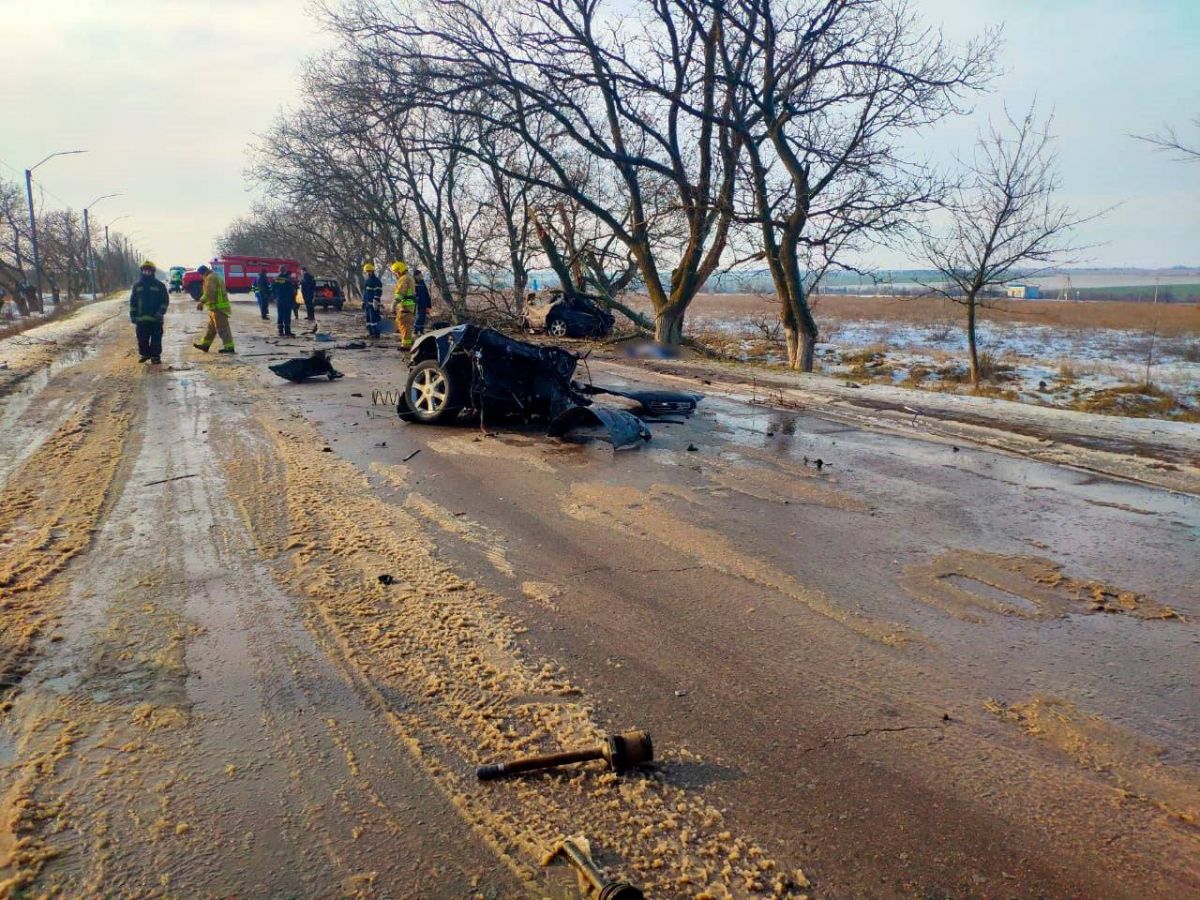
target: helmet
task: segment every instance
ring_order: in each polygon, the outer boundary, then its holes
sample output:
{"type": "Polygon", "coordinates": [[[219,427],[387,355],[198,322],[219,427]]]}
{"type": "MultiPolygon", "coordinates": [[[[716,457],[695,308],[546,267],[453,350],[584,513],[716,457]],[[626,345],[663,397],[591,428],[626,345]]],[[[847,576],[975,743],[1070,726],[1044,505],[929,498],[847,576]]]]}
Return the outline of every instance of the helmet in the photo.
{"type": "Polygon", "coordinates": [[[139,268],[144,269],[149,268],[157,271],[157,267],[155,263],[149,260],[144,260],[141,264],[139,268]]]}
{"type": "Polygon", "coordinates": [[[376,268],[373,262],[368,262],[363,265],[363,269],[364,273],[371,273],[375,272],[376,268]]]}
{"type": "Polygon", "coordinates": [[[397,275],[402,275],[407,269],[407,265],[401,261],[397,261],[392,263],[390,267],[391,271],[397,275]]]}

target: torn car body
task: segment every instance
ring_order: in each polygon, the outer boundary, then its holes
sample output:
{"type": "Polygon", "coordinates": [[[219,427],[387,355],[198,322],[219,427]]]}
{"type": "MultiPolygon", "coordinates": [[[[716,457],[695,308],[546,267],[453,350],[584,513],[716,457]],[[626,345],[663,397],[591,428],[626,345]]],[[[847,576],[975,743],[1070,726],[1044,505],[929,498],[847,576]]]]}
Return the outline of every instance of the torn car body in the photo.
{"type": "Polygon", "coordinates": [[[630,411],[594,405],[589,394],[599,391],[573,381],[579,356],[560,347],[537,345],[515,340],[491,329],[465,324],[426,333],[412,347],[408,379],[397,409],[402,420],[429,424],[450,422],[465,410],[475,410],[487,421],[505,417],[547,424],[550,436],[562,437],[585,430],[602,437],[618,448],[649,440],[650,433],[644,422],[630,411]]]}

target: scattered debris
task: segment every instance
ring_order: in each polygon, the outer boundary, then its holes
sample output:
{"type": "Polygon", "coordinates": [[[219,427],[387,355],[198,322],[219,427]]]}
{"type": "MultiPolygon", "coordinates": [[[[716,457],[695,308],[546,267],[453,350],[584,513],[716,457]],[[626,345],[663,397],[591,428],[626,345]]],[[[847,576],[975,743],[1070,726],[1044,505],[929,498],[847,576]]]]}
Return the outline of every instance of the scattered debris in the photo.
{"type": "Polygon", "coordinates": [[[544,860],[544,864],[548,864],[561,855],[576,869],[581,882],[580,887],[585,896],[594,896],[600,900],[643,900],[644,894],[640,889],[625,881],[608,881],[590,859],[590,848],[583,838],[568,838],[559,842],[544,860]]]}
{"type": "Polygon", "coordinates": [[[322,447],[322,452],[332,452],[332,451],[331,447],[327,446],[322,447]]]}
{"type": "Polygon", "coordinates": [[[394,583],[395,579],[393,575],[386,573],[378,575],[378,579],[379,583],[386,585],[390,585],[394,583]]]}
{"type": "Polygon", "coordinates": [[[510,762],[485,765],[476,769],[478,780],[492,780],[511,775],[599,759],[605,760],[613,771],[620,773],[653,761],[653,749],[651,737],[648,732],[637,730],[615,735],[609,735],[604,744],[590,748],[521,758],[510,762]]]}
{"type": "Polygon", "coordinates": [[[362,398],[364,395],[360,392],[354,392],[349,396],[357,398],[362,398]]]}
{"type": "Polygon", "coordinates": [[[338,345],[338,349],[355,350],[366,349],[367,344],[363,341],[354,340],[356,341],[351,341],[338,345]]]}
{"type": "MultiPolygon", "coordinates": [[[[403,458],[401,462],[407,462],[413,458],[422,451],[418,448],[403,458]]],[[[386,446],[386,441],[385,443],[380,446],[386,446]]]]}
{"type": "Polygon", "coordinates": [[[280,377],[298,384],[308,378],[324,375],[331,381],[343,377],[343,373],[339,372],[333,368],[329,354],[323,350],[316,350],[308,357],[295,358],[279,364],[270,366],[270,370],[280,377]]]}
{"type": "Polygon", "coordinates": [[[320,342],[333,342],[334,340],[333,336],[327,332],[322,332],[318,333],[314,332],[314,340],[320,342]]]}
{"type": "Polygon", "coordinates": [[[143,486],[151,486],[190,478],[197,477],[198,473],[191,473],[189,474],[181,475],[149,482],[143,486]]]}
{"type": "Polygon", "coordinates": [[[690,442],[687,448],[687,452],[698,452],[699,448],[690,442]]]}

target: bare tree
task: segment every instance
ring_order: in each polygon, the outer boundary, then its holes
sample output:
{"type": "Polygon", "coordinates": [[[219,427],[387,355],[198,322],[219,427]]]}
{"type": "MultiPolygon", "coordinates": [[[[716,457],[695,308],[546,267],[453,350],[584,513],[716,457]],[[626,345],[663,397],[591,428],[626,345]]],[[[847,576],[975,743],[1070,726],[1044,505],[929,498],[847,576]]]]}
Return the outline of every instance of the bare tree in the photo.
{"type": "MultiPolygon", "coordinates": [[[[723,27],[715,5],[703,0],[658,0],[631,9],[612,0],[532,0],[500,6],[480,0],[432,0],[411,10],[379,0],[363,0],[329,17],[338,30],[370,48],[371,63],[391,69],[397,90],[389,105],[421,104],[480,122],[482,129],[509,134],[535,154],[536,166],[501,166],[503,173],[583,207],[630,248],[655,311],[656,337],[677,344],[687,307],[717,265],[729,233],[737,143],[715,115],[728,89],[717,73],[723,27]],[[581,153],[605,168],[612,179],[588,182],[575,178],[573,160],[581,153]],[[590,189],[596,184],[620,184],[625,199],[614,213],[612,205],[590,189]]],[[[466,144],[463,152],[479,153],[476,145],[466,144]]]]}
{"type": "Polygon", "coordinates": [[[944,229],[925,233],[918,242],[925,258],[944,281],[927,287],[965,307],[971,384],[978,386],[980,379],[977,334],[977,311],[988,304],[987,292],[1000,288],[1014,276],[1033,277],[1065,262],[1081,248],[1071,240],[1074,229],[1097,216],[1082,216],[1054,199],[1060,185],[1049,127],[1051,119],[1039,124],[1033,107],[1019,120],[1006,113],[1006,122],[999,127],[992,125],[978,138],[972,158],[964,162],[964,176],[942,207],[950,222],[944,229]]]}
{"type": "MultiPolygon", "coordinates": [[[[1189,162],[1200,162],[1200,144],[1187,144],[1178,134],[1174,126],[1168,125],[1154,135],[1130,135],[1136,139],[1151,144],[1155,149],[1165,152],[1176,154],[1177,158],[1189,162]]],[[[1195,127],[1200,128],[1200,115],[1192,118],[1192,123],[1195,127]]]]}
{"type": "Polygon", "coordinates": [[[790,366],[809,372],[819,331],[809,301],[805,260],[813,260],[820,272],[839,265],[839,257],[866,244],[895,239],[914,216],[938,198],[944,187],[932,172],[905,156],[904,136],[959,111],[959,100],[987,84],[998,37],[993,31],[959,49],[919,22],[905,0],[733,0],[726,7],[727,32],[744,34],[744,39],[726,39],[723,72],[737,86],[724,113],[746,148],[741,160],[744,174],[738,196],[738,221],[758,231],[758,251],[752,258],[766,260],[780,304],[790,366]]]}

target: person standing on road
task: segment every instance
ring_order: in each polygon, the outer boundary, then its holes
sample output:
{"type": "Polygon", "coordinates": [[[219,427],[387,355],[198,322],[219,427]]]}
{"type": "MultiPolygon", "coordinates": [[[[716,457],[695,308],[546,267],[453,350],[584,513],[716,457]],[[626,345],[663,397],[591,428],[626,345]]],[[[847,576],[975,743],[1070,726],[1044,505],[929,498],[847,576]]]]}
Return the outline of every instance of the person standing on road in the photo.
{"type": "Polygon", "coordinates": [[[400,349],[411,349],[413,342],[413,324],[416,306],[415,297],[415,283],[406,263],[396,260],[390,267],[397,279],[394,295],[392,311],[400,341],[400,349]]]}
{"type": "Polygon", "coordinates": [[[155,277],[157,269],[153,261],[145,260],[140,267],[140,279],[132,287],[130,298],[130,320],[135,326],[140,362],[144,363],[148,361],[155,365],[161,364],[161,349],[164,319],[169,305],[169,292],[166,285],[155,277]]]}
{"type": "Polygon", "coordinates": [[[414,269],[413,273],[415,288],[415,295],[416,313],[414,325],[414,333],[419,336],[424,333],[428,313],[432,304],[429,290],[420,270],[414,269]]]}
{"type": "Polygon", "coordinates": [[[302,276],[300,280],[300,291],[303,301],[306,313],[306,320],[311,321],[315,320],[315,306],[314,302],[316,285],[315,277],[311,273],[306,267],[302,267],[302,276]]]}
{"type": "Polygon", "coordinates": [[[207,353],[215,337],[219,335],[223,343],[220,353],[235,353],[234,344],[229,321],[231,306],[223,279],[207,265],[202,264],[196,271],[203,276],[202,293],[196,309],[208,309],[208,325],[204,336],[199,342],[192,344],[195,348],[207,353]]]}
{"type": "Polygon", "coordinates": [[[280,272],[272,282],[272,290],[277,309],[277,324],[279,336],[293,336],[291,324],[293,311],[296,304],[297,287],[285,267],[280,272]]]}
{"type": "Polygon", "coordinates": [[[270,281],[265,267],[259,270],[260,272],[255,282],[255,293],[262,320],[269,320],[269,303],[271,290],[270,281]]]}
{"type": "Polygon", "coordinates": [[[379,338],[380,334],[382,291],[383,287],[382,282],[376,273],[376,268],[373,262],[367,262],[363,267],[365,278],[363,293],[363,304],[364,316],[368,333],[371,338],[379,338]]]}

